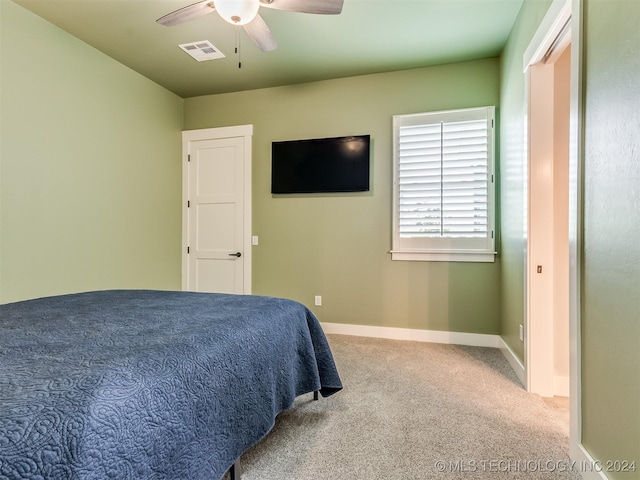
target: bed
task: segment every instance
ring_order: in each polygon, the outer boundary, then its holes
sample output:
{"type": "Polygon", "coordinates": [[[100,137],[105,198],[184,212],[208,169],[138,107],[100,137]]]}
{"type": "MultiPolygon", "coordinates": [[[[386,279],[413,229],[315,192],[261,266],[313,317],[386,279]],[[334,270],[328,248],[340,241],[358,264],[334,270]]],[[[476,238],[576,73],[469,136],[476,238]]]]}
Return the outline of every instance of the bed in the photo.
{"type": "Polygon", "coordinates": [[[220,479],[234,466],[241,455],[270,432],[278,413],[292,406],[296,396],[316,391],[327,397],[343,388],[330,348],[316,317],[300,303],[274,297],[135,290],[110,290],[58,296],[0,305],[0,479],[154,479],[220,479]]]}

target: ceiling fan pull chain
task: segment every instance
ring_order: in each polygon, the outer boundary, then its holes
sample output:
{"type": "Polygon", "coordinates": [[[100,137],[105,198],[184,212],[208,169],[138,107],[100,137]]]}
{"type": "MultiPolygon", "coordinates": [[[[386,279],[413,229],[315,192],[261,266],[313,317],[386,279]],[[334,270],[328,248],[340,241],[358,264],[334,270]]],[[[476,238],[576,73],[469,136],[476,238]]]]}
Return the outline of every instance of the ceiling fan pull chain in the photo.
{"type": "Polygon", "coordinates": [[[241,46],[240,27],[236,25],[235,30],[235,53],[237,54],[238,58],[238,67],[240,70],[241,66],[241,46]]]}

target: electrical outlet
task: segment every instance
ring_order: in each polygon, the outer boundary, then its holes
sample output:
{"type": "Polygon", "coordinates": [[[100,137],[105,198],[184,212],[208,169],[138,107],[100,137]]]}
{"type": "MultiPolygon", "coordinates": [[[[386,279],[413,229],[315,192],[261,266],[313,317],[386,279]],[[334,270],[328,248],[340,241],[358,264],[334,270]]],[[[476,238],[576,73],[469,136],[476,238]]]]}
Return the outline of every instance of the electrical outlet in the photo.
{"type": "Polygon", "coordinates": [[[320,295],[316,295],[315,298],[315,306],[321,306],[322,304],[322,297],[320,295]]]}
{"type": "Polygon", "coordinates": [[[524,341],[524,329],[523,325],[519,325],[519,335],[520,341],[524,341]]]}

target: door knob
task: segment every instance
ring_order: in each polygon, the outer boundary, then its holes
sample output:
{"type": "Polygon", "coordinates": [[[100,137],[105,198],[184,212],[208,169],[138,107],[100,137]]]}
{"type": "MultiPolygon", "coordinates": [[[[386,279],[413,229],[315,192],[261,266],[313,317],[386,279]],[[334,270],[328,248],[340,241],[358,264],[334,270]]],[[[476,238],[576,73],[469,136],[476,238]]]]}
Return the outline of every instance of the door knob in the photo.
{"type": "Polygon", "coordinates": [[[227,254],[230,256],[241,257],[241,252],[235,252],[237,253],[233,253],[227,254]]]}

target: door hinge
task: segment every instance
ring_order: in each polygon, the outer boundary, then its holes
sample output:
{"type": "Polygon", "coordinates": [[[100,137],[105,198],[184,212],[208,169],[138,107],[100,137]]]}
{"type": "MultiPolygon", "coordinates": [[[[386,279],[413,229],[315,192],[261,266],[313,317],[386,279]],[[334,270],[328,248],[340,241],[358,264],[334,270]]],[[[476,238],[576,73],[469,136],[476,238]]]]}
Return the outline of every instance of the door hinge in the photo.
{"type": "Polygon", "coordinates": [[[190,208],[190,201],[188,200],[187,204],[187,208],[190,208]]]}
{"type": "Polygon", "coordinates": [[[492,229],[491,233],[491,237],[493,240],[494,236],[494,232],[492,229]]]}
{"type": "Polygon", "coordinates": [[[188,162],[190,162],[191,161],[190,154],[188,154],[187,157],[188,162]]]}
{"type": "Polygon", "coordinates": [[[191,253],[190,252],[190,248],[188,245],[187,250],[187,254],[191,253]]]}

